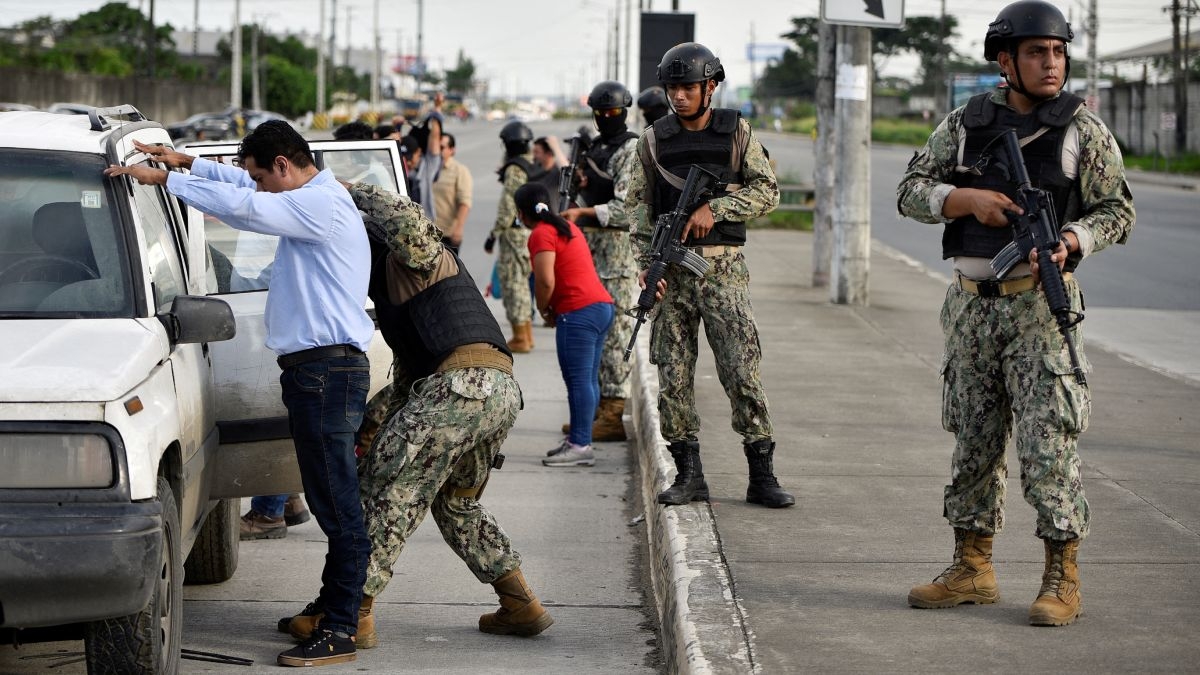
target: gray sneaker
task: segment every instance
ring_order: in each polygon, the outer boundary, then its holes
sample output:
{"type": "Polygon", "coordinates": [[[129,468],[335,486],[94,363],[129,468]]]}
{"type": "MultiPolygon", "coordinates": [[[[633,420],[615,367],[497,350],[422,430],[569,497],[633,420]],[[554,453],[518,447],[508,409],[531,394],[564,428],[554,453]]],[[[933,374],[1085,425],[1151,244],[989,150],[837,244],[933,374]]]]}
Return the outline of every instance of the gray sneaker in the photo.
{"type": "Polygon", "coordinates": [[[565,442],[558,451],[542,460],[543,465],[551,467],[593,466],[595,462],[593,451],[591,445],[580,448],[572,448],[569,443],[565,442]]]}

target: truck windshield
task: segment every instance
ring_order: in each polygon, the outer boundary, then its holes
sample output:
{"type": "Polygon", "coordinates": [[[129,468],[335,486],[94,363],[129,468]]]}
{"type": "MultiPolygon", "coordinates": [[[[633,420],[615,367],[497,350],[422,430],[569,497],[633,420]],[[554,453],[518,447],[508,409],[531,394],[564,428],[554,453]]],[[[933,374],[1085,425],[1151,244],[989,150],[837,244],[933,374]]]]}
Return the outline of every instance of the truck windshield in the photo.
{"type": "Polygon", "coordinates": [[[102,156],[89,154],[0,148],[0,316],[37,318],[66,317],[106,318],[133,317],[133,297],[124,242],[109,181],[101,173],[106,164],[102,156]]]}

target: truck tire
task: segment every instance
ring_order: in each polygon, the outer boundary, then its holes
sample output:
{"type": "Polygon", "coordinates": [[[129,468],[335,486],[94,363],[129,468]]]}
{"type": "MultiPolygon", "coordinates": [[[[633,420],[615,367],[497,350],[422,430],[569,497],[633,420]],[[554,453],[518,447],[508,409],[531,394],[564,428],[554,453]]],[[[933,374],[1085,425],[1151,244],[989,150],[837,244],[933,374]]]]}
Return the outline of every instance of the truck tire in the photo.
{"type": "Polygon", "coordinates": [[[84,627],[84,643],[88,675],[176,675],[179,669],[182,625],[182,579],[183,575],[178,506],[169,484],[160,476],[157,487],[158,497],[163,509],[162,552],[153,594],[147,606],[139,612],[125,617],[89,622],[84,627]]]}
{"type": "Polygon", "coordinates": [[[223,499],[208,515],[193,545],[192,550],[184,564],[185,576],[185,584],[208,584],[224,582],[232,577],[238,567],[240,528],[239,499],[223,499]]]}

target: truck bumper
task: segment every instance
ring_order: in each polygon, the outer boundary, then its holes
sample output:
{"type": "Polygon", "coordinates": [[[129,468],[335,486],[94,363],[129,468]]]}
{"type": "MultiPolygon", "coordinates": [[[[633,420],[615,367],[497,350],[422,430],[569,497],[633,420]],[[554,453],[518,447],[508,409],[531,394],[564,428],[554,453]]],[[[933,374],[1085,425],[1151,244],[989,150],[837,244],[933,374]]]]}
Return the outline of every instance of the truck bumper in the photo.
{"type": "Polygon", "coordinates": [[[125,616],[139,611],[148,604],[157,582],[162,543],[162,509],[157,500],[143,503],[0,503],[0,627],[25,628],[57,625],[125,616]]]}

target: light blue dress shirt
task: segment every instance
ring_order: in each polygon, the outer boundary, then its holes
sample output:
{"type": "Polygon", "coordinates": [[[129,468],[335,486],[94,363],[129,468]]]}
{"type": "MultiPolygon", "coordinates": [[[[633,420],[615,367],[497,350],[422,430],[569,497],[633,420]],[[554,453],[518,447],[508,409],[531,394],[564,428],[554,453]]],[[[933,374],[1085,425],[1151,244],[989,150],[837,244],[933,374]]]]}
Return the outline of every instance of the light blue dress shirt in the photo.
{"type": "Polygon", "coordinates": [[[189,175],[171,171],[167,181],[168,190],[192,207],[218,218],[233,228],[281,237],[272,266],[265,312],[266,346],[279,356],[315,347],[350,344],[366,352],[375,327],[364,309],[370,274],[370,249],[363,221],[347,190],[325,169],[300,188],[279,193],[258,192],[248,173],[242,169],[196,157],[189,175]]]}

